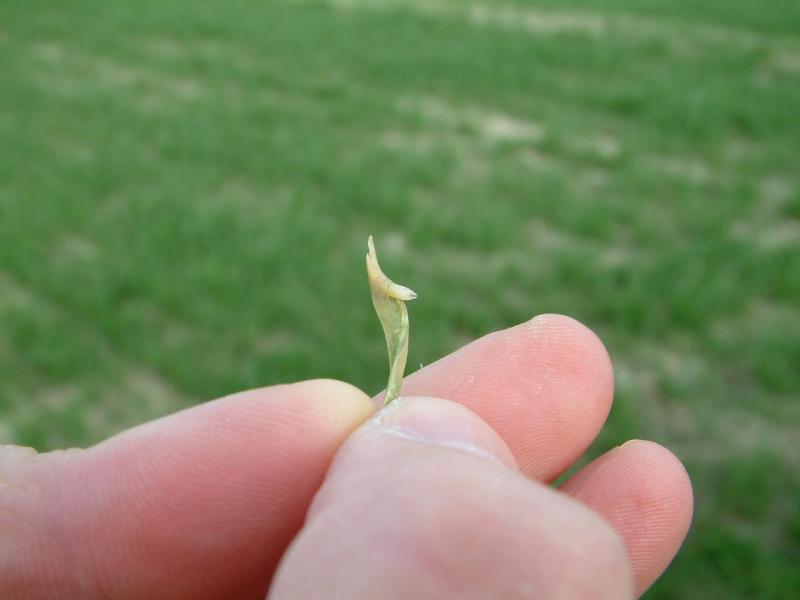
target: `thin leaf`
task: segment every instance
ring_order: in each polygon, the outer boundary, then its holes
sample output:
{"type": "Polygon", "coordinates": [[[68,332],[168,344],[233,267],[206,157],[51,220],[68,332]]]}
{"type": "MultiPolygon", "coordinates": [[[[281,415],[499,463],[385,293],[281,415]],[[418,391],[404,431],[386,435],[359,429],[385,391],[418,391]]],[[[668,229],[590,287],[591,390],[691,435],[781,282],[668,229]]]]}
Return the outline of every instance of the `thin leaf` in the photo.
{"type": "Polygon", "coordinates": [[[416,293],[406,287],[394,283],[384,274],[379,265],[372,236],[368,240],[368,253],[366,257],[367,272],[373,304],[383,328],[387,344],[390,368],[384,405],[387,405],[399,395],[407,358],[409,333],[409,321],[405,302],[417,298],[416,293]]]}

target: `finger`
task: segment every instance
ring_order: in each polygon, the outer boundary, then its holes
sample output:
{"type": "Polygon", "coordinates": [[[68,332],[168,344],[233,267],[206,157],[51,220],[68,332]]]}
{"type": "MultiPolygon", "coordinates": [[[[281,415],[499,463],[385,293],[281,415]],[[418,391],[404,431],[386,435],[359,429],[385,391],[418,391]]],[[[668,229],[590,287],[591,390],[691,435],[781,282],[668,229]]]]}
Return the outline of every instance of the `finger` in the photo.
{"type": "Polygon", "coordinates": [[[550,598],[613,599],[630,597],[632,584],[623,545],[611,528],[594,513],[560,493],[518,474],[505,443],[473,413],[455,403],[429,398],[402,399],[359,430],[342,447],[312,505],[307,521],[277,570],[270,599],[391,599],[550,598]]]}
{"type": "Polygon", "coordinates": [[[524,324],[485,336],[442,359],[408,376],[403,383],[402,394],[429,395],[458,401],[479,415],[507,442],[523,472],[534,478],[545,481],[553,480],[575,461],[597,435],[609,412],[613,394],[613,375],[609,358],[604,346],[593,332],[575,320],[559,315],[541,315],[524,324]]]}
{"type": "Polygon", "coordinates": [[[686,535],[692,518],[693,502],[691,483],[684,467],[674,455],[660,445],[650,442],[634,440],[612,450],[586,466],[562,486],[561,490],[586,504],[603,516],[619,533],[626,545],[635,580],[636,594],[642,594],[663,571],[675,555],[686,535]]]}
{"type": "Polygon", "coordinates": [[[5,540],[41,540],[17,546],[16,569],[5,565],[0,575],[1,597],[27,598],[84,597],[143,598],[248,598],[265,594],[271,572],[299,527],[334,453],[346,436],[372,412],[371,402],[362,392],[344,383],[320,380],[251,391],[218,400],[133,429],[88,450],[64,455],[40,455],[15,475],[29,490],[10,507],[23,517],[5,525],[5,540]]]}

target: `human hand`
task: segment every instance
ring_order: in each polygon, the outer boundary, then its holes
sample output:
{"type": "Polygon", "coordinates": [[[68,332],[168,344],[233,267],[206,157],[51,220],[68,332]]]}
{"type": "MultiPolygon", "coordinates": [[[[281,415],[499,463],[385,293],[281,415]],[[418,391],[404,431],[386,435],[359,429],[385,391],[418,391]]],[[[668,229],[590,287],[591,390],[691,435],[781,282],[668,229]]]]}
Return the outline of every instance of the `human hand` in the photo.
{"type": "Polygon", "coordinates": [[[311,381],[240,393],[137,427],[89,449],[41,454],[6,446],[0,456],[0,598],[258,598],[269,592],[271,598],[625,598],[641,594],[667,566],[685,536],[692,514],[691,486],[682,465],[666,449],[649,442],[629,442],[596,459],[555,491],[547,485],[574,462],[597,435],[610,409],[613,387],[611,367],[602,343],[588,330],[571,319],[551,315],[484,337],[405,379],[402,398],[371,420],[372,402],[354,387],[333,381],[311,381]]]}

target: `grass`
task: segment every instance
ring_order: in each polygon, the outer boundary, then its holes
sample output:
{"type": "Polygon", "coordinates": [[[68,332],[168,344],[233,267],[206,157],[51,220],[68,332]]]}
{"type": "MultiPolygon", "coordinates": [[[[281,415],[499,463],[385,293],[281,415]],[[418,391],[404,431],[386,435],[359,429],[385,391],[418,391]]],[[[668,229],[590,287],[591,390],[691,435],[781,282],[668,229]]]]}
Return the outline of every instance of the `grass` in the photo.
{"type": "Polygon", "coordinates": [[[233,390],[310,377],[337,377],[374,392],[385,383],[385,344],[370,306],[362,265],[366,235],[374,232],[392,277],[413,287],[423,299],[413,304],[410,364],[428,363],[475,337],[549,311],[575,315],[599,332],[614,359],[619,393],[608,425],[592,455],[632,436],[667,443],[687,464],[696,488],[696,520],[686,548],[648,598],[784,598],[800,587],[800,407],[800,118],[800,4],[789,0],[749,3],[718,0],[488,1],[355,0],[198,3],[181,0],[132,3],[3,1],[0,17],[0,440],[48,448],[91,443],[138,422],[233,390]]]}

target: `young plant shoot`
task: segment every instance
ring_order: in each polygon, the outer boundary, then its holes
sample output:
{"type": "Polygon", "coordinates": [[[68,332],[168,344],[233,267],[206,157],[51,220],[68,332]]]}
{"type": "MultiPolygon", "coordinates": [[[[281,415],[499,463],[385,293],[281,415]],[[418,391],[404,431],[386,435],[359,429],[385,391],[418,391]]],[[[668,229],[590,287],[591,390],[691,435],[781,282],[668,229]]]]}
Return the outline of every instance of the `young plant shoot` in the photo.
{"type": "Polygon", "coordinates": [[[404,302],[417,298],[416,293],[406,287],[394,283],[384,274],[379,265],[372,236],[368,240],[368,253],[366,257],[367,272],[373,304],[383,328],[387,344],[390,369],[384,402],[384,406],[399,396],[407,358],[409,331],[408,312],[404,302]]]}

